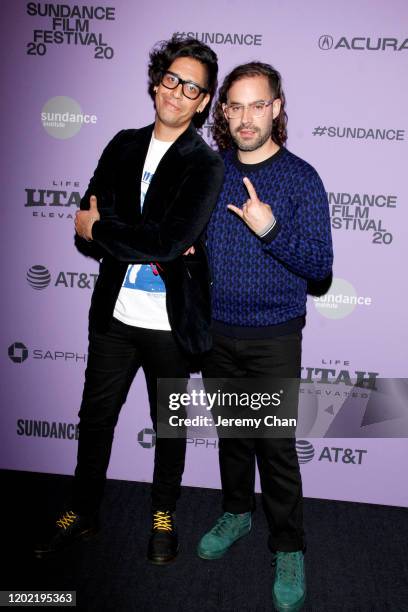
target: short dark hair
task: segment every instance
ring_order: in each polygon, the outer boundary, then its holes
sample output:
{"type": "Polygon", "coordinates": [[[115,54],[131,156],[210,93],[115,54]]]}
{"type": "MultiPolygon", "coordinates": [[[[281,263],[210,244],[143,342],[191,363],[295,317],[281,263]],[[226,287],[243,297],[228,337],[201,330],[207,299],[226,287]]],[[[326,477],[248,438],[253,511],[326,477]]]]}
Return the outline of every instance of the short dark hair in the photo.
{"type": "Polygon", "coordinates": [[[270,65],[256,61],[245,64],[240,65],[235,68],[226,76],[220,89],[217,101],[213,111],[213,118],[212,135],[220,150],[228,149],[234,147],[234,142],[231,136],[228,123],[224,115],[222,105],[227,103],[228,92],[234,82],[246,77],[263,76],[267,77],[273,97],[281,99],[281,107],[279,115],[273,122],[271,139],[280,146],[284,145],[287,139],[287,114],[285,110],[285,96],[282,87],[282,81],[280,73],[270,65]]]}
{"type": "Polygon", "coordinates": [[[218,59],[216,53],[208,46],[194,38],[181,38],[174,34],[170,40],[157,43],[150,53],[150,59],[148,67],[148,92],[154,102],[155,96],[154,87],[159,85],[164,74],[175,59],[182,57],[190,57],[202,63],[206,68],[207,77],[206,88],[210,96],[210,100],[205,109],[200,113],[195,114],[193,121],[196,127],[201,127],[205,122],[208,117],[210,111],[211,103],[217,88],[218,64],[218,59]]]}

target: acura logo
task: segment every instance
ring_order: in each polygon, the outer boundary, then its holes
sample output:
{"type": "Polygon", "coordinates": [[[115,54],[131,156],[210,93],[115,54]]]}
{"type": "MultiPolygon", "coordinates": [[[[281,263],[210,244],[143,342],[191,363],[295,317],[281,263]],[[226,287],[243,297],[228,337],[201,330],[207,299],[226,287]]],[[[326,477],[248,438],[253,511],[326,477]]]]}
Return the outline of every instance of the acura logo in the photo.
{"type": "Polygon", "coordinates": [[[320,49],[324,50],[328,50],[332,48],[333,46],[333,37],[330,35],[325,34],[320,37],[318,42],[319,46],[320,49]]]}

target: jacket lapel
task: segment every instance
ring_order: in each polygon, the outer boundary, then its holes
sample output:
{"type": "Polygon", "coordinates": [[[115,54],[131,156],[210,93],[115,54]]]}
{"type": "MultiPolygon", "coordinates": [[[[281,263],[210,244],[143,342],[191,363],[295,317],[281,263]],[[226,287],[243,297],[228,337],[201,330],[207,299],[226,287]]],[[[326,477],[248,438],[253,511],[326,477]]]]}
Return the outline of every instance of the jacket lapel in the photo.
{"type": "MultiPolygon", "coordinates": [[[[143,220],[147,217],[151,203],[158,194],[163,193],[163,185],[166,192],[174,181],[174,179],[180,176],[178,168],[182,163],[182,157],[193,149],[196,143],[197,135],[195,128],[190,124],[186,131],[182,133],[172,145],[161,159],[147,191],[143,206],[142,215],[143,220]]],[[[144,157],[142,166],[144,165],[144,157]]]]}
{"type": "Polygon", "coordinates": [[[131,202],[126,202],[126,210],[121,211],[129,223],[134,223],[136,218],[140,218],[141,213],[140,200],[142,174],[145,160],[153,131],[154,123],[138,130],[136,138],[125,146],[121,158],[122,167],[120,175],[126,179],[126,186],[122,185],[128,194],[132,194],[135,199],[131,202]]]}

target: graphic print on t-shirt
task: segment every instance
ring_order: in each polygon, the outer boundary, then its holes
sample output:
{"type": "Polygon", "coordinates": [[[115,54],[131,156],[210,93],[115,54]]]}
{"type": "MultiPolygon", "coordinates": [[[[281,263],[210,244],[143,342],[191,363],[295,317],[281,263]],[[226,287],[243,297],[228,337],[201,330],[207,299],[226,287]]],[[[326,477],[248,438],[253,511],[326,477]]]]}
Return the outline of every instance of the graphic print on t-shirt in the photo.
{"type": "MultiPolygon", "coordinates": [[[[168,318],[166,306],[166,293],[165,286],[153,262],[149,264],[129,264],[124,280],[115,305],[114,317],[126,324],[145,328],[163,330],[170,330],[170,324],[168,318]]],[[[142,210],[148,189],[161,159],[172,143],[159,141],[152,137],[146,157],[142,175],[140,190],[140,202],[142,210]]]]}
{"type": "MultiPolygon", "coordinates": [[[[144,291],[165,293],[165,286],[159,274],[154,274],[153,268],[150,264],[140,265],[135,264],[128,266],[128,270],[122,287],[144,291]]],[[[143,172],[141,184],[141,209],[143,209],[144,202],[148,188],[154,175],[154,172],[144,169],[143,172]]],[[[154,266],[155,271],[157,271],[154,266]]]]}
{"type": "Polygon", "coordinates": [[[152,265],[132,265],[128,267],[122,287],[132,289],[137,289],[142,291],[157,292],[165,293],[165,286],[155,267],[153,271],[152,265]]]}

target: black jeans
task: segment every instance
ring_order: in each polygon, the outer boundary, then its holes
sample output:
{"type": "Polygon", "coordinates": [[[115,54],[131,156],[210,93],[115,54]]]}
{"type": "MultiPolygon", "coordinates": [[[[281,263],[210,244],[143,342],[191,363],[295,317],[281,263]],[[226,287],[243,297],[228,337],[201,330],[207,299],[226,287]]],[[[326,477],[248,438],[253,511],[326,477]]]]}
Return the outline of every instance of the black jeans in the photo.
{"type": "MultiPolygon", "coordinates": [[[[261,484],[263,505],[270,531],[269,544],[272,550],[289,552],[304,549],[302,484],[294,438],[271,438],[243,439],[219,438],[219,455],[224,511],[234,513],[242,513],[254,510],[255,460],[258,466],[261,484]]],[[[206,358],[203,370],[203,378],[243,378],[248,377],[279,378],[300,378],[301,356],[301,331],[270,339],[242,340],[215,334],[213,340],[213,348],[206,358]]]]}
{"type": "MultiPolygon", "coordinates": [[[[109,330],[105,334],[90,330],[89,337],[89,349],[82,402],[79,414],[80,418],[77,463],[74,482],[73,506],[79,513],[94,515],[98,510],[102,499],[115,428],[121,408],[126,400],[129,389],[138,369],[142,367],[145,374],[149,399],[151,419],[155,430],[157,418],[157,378],[188,378],[188,363],[178,347],[170,331],[152,330],[129,326],[113,319],[109,330]]],[[[179,494],[185,461],[186,439],[174,439],[156,438],[152,496],[152,508],[174,511],[179,494]]]]}

